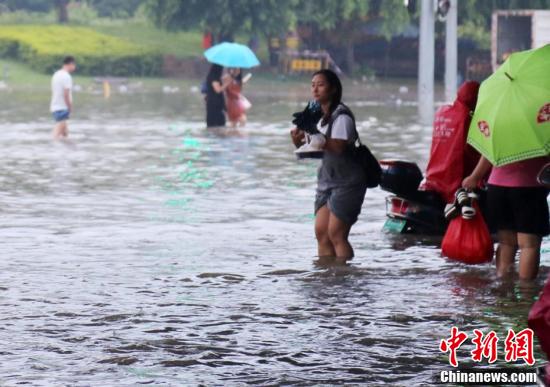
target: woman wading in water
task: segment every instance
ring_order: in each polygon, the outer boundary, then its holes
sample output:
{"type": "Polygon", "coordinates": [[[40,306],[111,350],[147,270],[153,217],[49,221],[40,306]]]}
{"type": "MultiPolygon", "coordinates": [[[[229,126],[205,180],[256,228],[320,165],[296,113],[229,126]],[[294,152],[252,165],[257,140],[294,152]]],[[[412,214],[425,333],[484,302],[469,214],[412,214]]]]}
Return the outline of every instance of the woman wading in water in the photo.
{"type": "Polygon", "coordinates": [[[226,122],[225,111],[226,109],[224,97],[224,93],[231,81],[228,79],[222,82],[223,67],[217,64],[213,64],[210,69],[206,79],[206,123],[208,128],[219,127],[225,126],[226,122]]]}
{"type": "MultiPolygon", "coordinates": [[[[320,70],[313,75],[311,86],[312,97],[321,105],[323,116],[317,126],[319,131],[326,137],[322,162],[318,172],[318,180],[315,203],[315,232],[318,244],[318,253],[320,260],[327,262],[334,259],[338,263],[343,263],[354,257],[354,251],[348,240],[351,227],[357,220],[360,213],[366,191],[366,181],[364,169],[353,157],[353,148],[358,136],[356,129],[354,116],[350,109],[342,103],[342,86],[338,76],[331,70],[320,70]]],[[[295,146],[299,147],[304,142],[304,133],[296,128],[291,131],[291,137],[295,146]]]]}

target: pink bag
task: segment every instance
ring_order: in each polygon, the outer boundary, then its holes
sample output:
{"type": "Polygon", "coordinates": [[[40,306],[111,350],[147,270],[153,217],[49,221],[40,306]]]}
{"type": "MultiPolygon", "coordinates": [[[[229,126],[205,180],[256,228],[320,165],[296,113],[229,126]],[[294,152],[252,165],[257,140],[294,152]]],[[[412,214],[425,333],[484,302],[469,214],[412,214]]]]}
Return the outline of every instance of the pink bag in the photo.
{"type": "Polygon", "coordinates": [[[240,93],[238,103],[241,110],[245,111],[249,110],[252,106],[252,105],[248,99],[241,94],[240,93]]]}
{"type": "Polygon", "coordinates": [[[447,257],[468,264],[479,264],[491,262],[493,255],[493,242],[488,228],[479,209],[477,202],[473,202],[473,206],[476,211],[476,215],[471,219],[464,219],[461,215],[451,220],[444,236],[442,243],[442,254],[447,257]]]}

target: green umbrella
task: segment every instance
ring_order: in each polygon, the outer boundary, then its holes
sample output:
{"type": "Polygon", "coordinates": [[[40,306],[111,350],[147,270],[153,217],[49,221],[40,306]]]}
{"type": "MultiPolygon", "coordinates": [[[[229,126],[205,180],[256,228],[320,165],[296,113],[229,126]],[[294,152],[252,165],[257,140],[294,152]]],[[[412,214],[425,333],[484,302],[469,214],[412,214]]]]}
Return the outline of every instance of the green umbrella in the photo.
{"type": "Polygon", "coordinates": [[[481,84],[476,109],[471,122],[468,135],[468,142],[495,166],[499,166],[523,160],[550,154],[550,43],[540,48],[512,54],[500,68],[481,84]]]}

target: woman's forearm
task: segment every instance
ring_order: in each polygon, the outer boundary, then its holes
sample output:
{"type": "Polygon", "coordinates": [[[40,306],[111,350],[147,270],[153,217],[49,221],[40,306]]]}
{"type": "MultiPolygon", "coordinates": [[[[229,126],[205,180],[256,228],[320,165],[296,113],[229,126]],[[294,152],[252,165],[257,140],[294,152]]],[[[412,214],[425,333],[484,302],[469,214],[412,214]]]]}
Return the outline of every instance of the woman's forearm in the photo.
{"type": "Polygon", "coordinates": [[[492,167],[491,163],[487,159],[482,156],[479,161],[471,175],[466,177],[462,182],[462,187],[468,189],[475,189],[479,186],[479,182],[485,177],[492,167]]]}
{"type": "Polygon", "coordinates": [[[304,133],[296,128],[295,128],[290,131],[290,133],[292,141],[296,148],[298,148],[304,143],[304,139],[305,137],[304,133]]]}
{"type": "Polygon", "coordinates": [[[219,94],[224,92],[227,88],[229,85],[228,83],[224,84],[220,84],[219,82],[215,81],[213,83],[212,81],[212,86],[215,92],[219,94]]]}
{"type": "Polygon", "coordinates": [[[485,177],[492,167],[492,164],[484,157],[482,155],[479,161],[471,175],[473,177],[478,181],[485,177]]]}

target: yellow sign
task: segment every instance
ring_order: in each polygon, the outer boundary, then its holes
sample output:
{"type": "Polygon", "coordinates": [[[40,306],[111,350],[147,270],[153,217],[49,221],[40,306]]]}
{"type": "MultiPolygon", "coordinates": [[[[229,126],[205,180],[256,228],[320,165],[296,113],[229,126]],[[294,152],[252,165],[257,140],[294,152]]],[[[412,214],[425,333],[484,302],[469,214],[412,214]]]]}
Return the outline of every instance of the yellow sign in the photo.
{"type": "Polygon", "coordinates": [[[317,59],[292,59],[290,65],[291,71],[316,71],[321,69],[322,68],[322,64],[321,60],[317,59]]]}
{"type": "Polygon", "coordinates": [[[299,46],[299,39],[296,37],[290,37],[286,38],[286,47],[290,49],[297,49],[299,46]]]}

